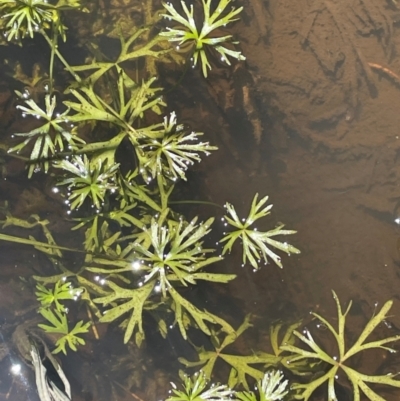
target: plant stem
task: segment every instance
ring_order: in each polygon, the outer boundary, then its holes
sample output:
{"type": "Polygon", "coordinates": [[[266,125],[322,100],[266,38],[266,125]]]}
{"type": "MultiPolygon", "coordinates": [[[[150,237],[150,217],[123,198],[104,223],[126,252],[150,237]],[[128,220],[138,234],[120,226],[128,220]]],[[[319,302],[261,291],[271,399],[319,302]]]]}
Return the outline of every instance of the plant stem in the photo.
{"type": "Polygon", "coordinates": [[[207,205],[214,206],[223,210],[225,209],[220,205],[214,202],[206,201],[187,200],[184,200],[180,201],[171,201],[167,203],[171,205],[176,204],[190,204],[207,205]]]}
{"type": "Polygon", "coordinates": [[[1,241],[5,241],[22,244],[30,245],[36,247],[47,248],[59,250],[69,251],[74,252],[85,253],[84,251],[56,245],[42,242],[30,239],[23,238],[0,233],[0,239],[1,241]]]}
{"type": "Polygon", "coordinates": [[[58,57],[65,67],[71,74],[77,82],[81,82],[82,81],[80,77],[73,71],[71,67],[64,58],[58,50],[56,44],[53,44],[52,40],[51,40],[43,29],[42,28],[41,33],[52,49],[52,52],[54,48],[54,52],[58,57]]]}
{"type": "Polygon", "coordinates": [[[167,209],[168,207],[168,196],[165,190],[164,185],[163,178],[161,174],[157,174],[157,182],[159,189],[161,197],[161,210],[163,211],[167,209]]]}
{"type": "Polygon", "coordinates": [[[53,39],[51,42],[51,52],[49,70],[49,80],[50,78],[49,87],[49,93],[52,94],[53,90],[53,78],[54,62],[54,58],[56,46],[58,39],[57,28],[58,30],[58,23],[57,21],[56,26],[53,26],[53,39]]]}

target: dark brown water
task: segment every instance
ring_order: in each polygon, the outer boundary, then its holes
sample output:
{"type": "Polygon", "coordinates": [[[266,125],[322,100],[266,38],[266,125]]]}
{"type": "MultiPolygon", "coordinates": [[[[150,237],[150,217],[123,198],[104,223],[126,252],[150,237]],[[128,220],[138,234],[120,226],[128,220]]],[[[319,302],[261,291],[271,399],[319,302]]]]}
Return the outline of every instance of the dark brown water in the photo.
{"type": "MultiPolygon", "coordinates": [[[[221,263],[220,270],[237,274],[237,278],[228,285],[201,285],[188,295],[199,307],[205,305],[237,327],[248,313],[252,313],[254,327],[237,344],[234,352],[245,354],[257,349],[269,351],[269,326],[276,321],[292,322],[303,318],[316,338],[322,338],[328,349],[333,344],[309,317],[309,311],[316,311],[336,324],[336,310],[331,291],[337,292],[343,306],[353,299],[353,308],[348,317],[350,339],[354,340],[372,315],[390,298],[394,301],[389,320],[378,328],[376,336],[396,335],[400,326],[399,285],[400,253],[399,204],[400,94],[396,73],[400,68],[396,50],[399,40],[395,8],[392,3],[360,1],[342,2],[279,1],[264,3],[252,0],[244,3],[243,19],[231,28],[241,41],[247,61],[230,67],[216,65],[206,82],[197,71],[188,71],[178,86],[167,94],[170,110],[176,110],[179,118],[198,131],[204,131],[208,140],[220,148],[195,168],[181,188],[182,198],[209,201],[221,205],[229,201],[245,216],[254,194],[267,195],[274,205],[271,215],[257,228],[267,230],[282,222],[289,228],[299,231],[288,240],[302,251],[300,255],[282,256],[283,270],[271,264],[254,273],[250,266],[242,267],[239,247],[221,263]]],[[[142,349],[122,344],[122,333],[115,325],[99,325],[99,341],[92,332],[85,347],[61,360],[74,392],[74,400],[130,400],[156,401],[166,398],[170,381],[178,381],[178,357],[195,358],[193,350],[173,330],[167,340],[161,339],[151,319],[145,322],[148,340],[142,349]]],[[[52,268],[45,257],[30,247],[2,242],[0,246],[1,263],[0,272],[0,400],[35,400],[33,372],[22,363],[23,375],[13,375],[9,370],[19,357],[11,338],[15,327],[36,316],[33,284],[20,279],[47,272],[52,268]]],[[[52,233],[67,246],[75,245],[78,238],[70,233],[71,224],[59,220],[67,216],[62,201],[51,193],[52,179],[40,174],[27,181],[23,162],[2,154],[4,170],[0,187],[1,202],[8,201],[13,214],[25,218],[34,213],[49,220],[52,233]]],[[[10,101],[14,83],[4,77],[0,88],[2,113],[0,117],[1,143],[8,147],[11,134],[23,129],[25,124],[10,101]]],[[[353,362],[361,371],[372,374],[395,373],[399,358],[392,354],[373,353],[353,362]]],[[[197,205],[184,210],[190,215],[216,216],[215,237],[223,231],[221,209],[197,205]]],[[[114,22],[121,13],[139,19],[135,6],[114,3],[108,10],[114,22]]],[[[26,66],[38,61],[34,48],[42,49],[43,44],[29,42],[26,66]]],[[[398,400],[398,393],[381,388],[379,393],[387,400],[398,400]]],[[[342,387],[341,400],[352,399],[346,383],[342,387]]],[[[79,256],[70,254],[66,263],[79,264],[79,256]]],[[[8,234],[26,235],[25,231],[7,229],[8,234]]],[[[315,400],[326,399],[325,391],[313,395],[315,400]]],[[[225,369],[222,364],[218,379],[223,380],[225,369]]],[[[205,341],[201,336],[194,343],[205,341]]]]}

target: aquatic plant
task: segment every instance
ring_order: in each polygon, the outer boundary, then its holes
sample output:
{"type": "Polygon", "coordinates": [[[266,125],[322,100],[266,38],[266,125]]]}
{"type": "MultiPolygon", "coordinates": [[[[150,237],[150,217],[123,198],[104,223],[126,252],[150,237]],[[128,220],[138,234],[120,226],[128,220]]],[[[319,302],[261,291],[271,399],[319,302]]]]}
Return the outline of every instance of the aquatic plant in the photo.
{"type": "Polygon", "coordinates": [[[55,283],[53,290],[49,289],[39,282],[36,286],[37,291],[35,293],[37,299],[41,304],[42,308],[47,308],[54,307],[59,312],[66,312],[66,307],[59,301],[72,300],[76,300],[77,298],[83,290],[79,288],[73,288],[70,282],[63,282],[60,280],[55,283]]]}
{"type": "Polygon", "coordinates": [[[68,199],[71,210],[81,207],[87,198],[90,198],[90,203],[99,211],[102,207],[107,191],[114,192],[118,189],[115,182],[116,178],[116,174],[119,166],[116,162],[112,167],[107,165],[98,158],[96,163],[91,163],[85,153],[83,157],[79,156],[73,156],[71,160],[62,160],[54,163],[54,167],[62,169],[73,176],[62,179],[57,185],[67,185],[69,191],[68,199]]]}
{"type": "Polygon", "coordinates": [[[226,26],[228,24],[238,20],[237,15],[242,11],[243,7],[237,8],[233,7],[228,11],[226,11],[232,0],[220,0],[214,11],[211,13],[211,0],[202,0],[204,19],[200,30],[197,28],[194,16],[194,10],[193,5],[190,5],[190,10],[184,1],[180,1],[184,13],[183,17],[170,2],[162,4],[168,13],[162,15],[168,20],[172,20],[181,25],[176,28],[169,28],[165,31],[159,34],[165,37],[171,42],[177,42],[179,50],[188,50],[192,52],[193,66],[196,66],[200,58],[201,67],[204,77],[207,77],[208,72],[211,68],[207,54],[207,49],[211,48],[218,52],[222,61],[230,65],[229,57],[241,60],[246,59],[240,52],[226,47],[225,42],[238,43],[233,40],[232,35],[218,35],[215,31],[226,26]]]}
{"type": "Polygon", "coordinates": [[[208,335],[210,330],[207,324],[219,324],[227,330],[232,330],[228,324],[208,311],[201,311],[176,291],[177,282],[185,286],[194,285],[199,280],[225,283],[233,279],[236,275],[210,273],[201,271],[205,267],[222,259],[215,256],[204,256],[214,250],[203,248],[201,239],[208,233],[213,218],[196,226],[196,218],[189,223],[182,221],[178,223],[168,219],[165,225],[166,213],[162,213],[158,220],[152,219],[150,227],[143,228],[143,236],[128,248],[132,257],[127,257],[129,261],[120,263],[115,267],[115,261],[109,261],[95,257],[94,261],[99,264],[108,264],[103,267],[88,267],[87,270],[97,274],[114,275],[134,271],[141,276],[137,283],[137,288],[124,288],[117,284],[110,278],[104,282],[112,291],[101,297],[95,299],[94,302],[110,307],[99,320],[103,322],[110,322],[126,314],[130,315],[124,325],[125,329],[124,342],[128,342],[134,332],[137,343],[141,343],[144,337],[142,325],[143,312],[147,309],[153,309],[154,305],[151,300],[154,293],[160,293],[164,304],[168,305],[175,314],[175,321],[178,325],[183,337],[187,337],[186,331],[191,322],[208,335]]]}
{"type": "MultiPolygon", "coordinates": [[[[20,95],[24,104],[19,106],[22,115],[38,118],[37,127],[28,132],[14,134],[21,142],[10,149],[10,156],[17,152],[29,154],[28,177],[41,168],[46,173],[51,172],[57,181],[53,192],[60,192],[69,208],[67,213],[74,222],[73,231],[80,231],[84,241],[80,249],[71,249],[56,242],[47,222],[36,215],[23,221],[6,210],[2,228],[14,226],[28,231],[27,238],[0,233],[0,239],[33,246],[47,256],[53,267],[53,273],[32,276],[37,283],[35,292],[44,322],[39,325],[43,330],[56,336],[54,353],[75,350],[82,344],[92,322],[84,322],[79,314],[67,314],[65,303],[74,300],[85,303],[89,316],[103,323],[117,322],[123,330],[125,344],[132,339],[140,346],[145,337],[144,318],[146,314],[153,318],[161,335],[165,337],[174,326],[178,327],[183,339],[188,341],[190,330],[199,330],[214,342],[215,351],[206,351],[199,346],[199,360],[194,365],[203,365],[203,373],[185,381],[185,392],[175,391],[175,397],[186,399],[226,399],[233,393],[226,385],[208,387],[206,383],[218,358],[228,364],[231,371],[228,386],[239,384],[248,388],[248,377],[262,381],[265,365],[274,366],[282,360],[281,356],[258,352],[251,355],[234,355],[225,350],[250,325],[247,319],[236,331],[227,320],[191,301],[186,290],[200,282],[227,283],[235,278],[235,274],[219,273],[212,270],[213,265],[223,259],[216,250],[207,246],[214,217],[200,221],[197,217],[188,219],[173,208],[172,195],[179,181],[187,179],[186,170],[216,148],[199,138],[203,135],[179,123],[175,111],[160,118],[166,103],[162,96],[163,88],[156,85],[156,77],[147,63],[151,57],[160,61],[173,50],[167,41],[174,42],[179,38],[180,45],[193,49],[194,64],[201,62],[204,76],[211,66],[207,56],[208,49],[214,49],[228,65],[230,56],[243,61],[241,53],[230,48],[227,43],[235,44],[231,35],[221,35],[217,31],[235,20],[243,8],[229,8],[231,0],[221,0],[215,10],[211,10],[211,0],[203,0],[204,22],[198,33],[192,10],[182,3],[187,19],[180,17],[171,5],[164,5],[170,18],[183,24],[183,28],[154,34],[153,25],[138,28],[126,39],[120,33],[118,53],[113,57],[105,57],[99,47],[84,65],[70,65],[61,52],[58,43],[59,36],[65,39],[65,27],[62,22],[62,11],[81,6],[78,0],[61,0],[51,5],[38,0],[6,0],[0,8],[0,12],[7,10],[2,27],[9,41],[40,33],[48,43],[51,51],[48,71],[42,75],[50,78],[47,85],[31,99],[27,91],[20,95]],[[54,62],[57,57],[71,79],[60,92],[54,93],[54,69],[60,65],[54,62]],[[82,257],[79,265],[72,269],[63,260],[64,252],[77,251],[82,257]],[[118,157],[121,147],[130,154],[126,159],[118,157]]],[[[41,79],[37,69],[31,80],[34,87],[41,79]]],[[[254,214],[261,217],[262,212],[256,204],[254,214]]],[[[16,72],[15,80],[23,75],[16,72]]]]}
{"type": "Polygon", "coordinates": [[[236,392],[235,395],[236,398],[241,401],[269,401],[282,400],[287,395],[289,391],[287,388],[288,384],[288,380],[284,380],[284,376],[282,372],[277,370],[273,370],[265,373],[263,378],[257,382],[256,388],[258,392],[259,396],[257,397],[255,393],[251,391],[236,392]]]}
{"type": "MultiPolygon", "coordinates": [[[[71,86],[70,92],[76,99],[75,101],[69,100],[63,103],[76,112],[70,117],[70,121],[76,122],[93,121],[103,121],[111,123],[122,130],[125,130],[136,139],[143,134],[146,130],[142,128],[140,136],[137,130],[131,125],[140,118],[143,118],[144,112],[151,110],[159,114],[165,103],[158,94],[162,89],[152,86],[156,78],[145,80],[140,84],[134,82],[120,67],[116,66],[116,70],[118,74],[117,87],[117,94],[118,98],[107,102],[97,93],[93,83],[88,79],[84,85],[80,85],[78,90],[71,86]]],[[[115,66],[112,62],[110,66],[115,66]]]]}
{"type": "Polygon", "coordinates": [[[352,386],[354,401],[360,401],[360,392],[364,393],[366,397],[372,401],[384,401],[384,399],[371,389],[370,384],[385,385],[400,387],[400,380],[394,380],[396,374],[374,375],[364,374],[349,366],[348,360],[355,355],[370,349],[382,349],[391,352],[396,352],[385,344],[400,340],[400,335],[367,342],[367,339],[377,326],[385,320],[393,302],[388,300],[382,307],[368,322],[355,342],[347,350],[345,339],[346,318],[350,310],[352,304],[351,300],[343,313],[337,294],[332,290],[337,309],[338,317],[337,329],[323,317],[313,311],[312,315],[322,323],[332,334],[337,344],[338,355],[330,355],[315,341],[310,332],[306,329],[303,334],[294,330],[294,335],[310,348],[305,349],[289,344],[280,346],[282,350],[292,352],[292,357],[288,359],[288,363],[304,360],[312,362],[319,361],[328,365],[328,370],[321,375],[304,384],[293,384],[292,389],[297,391],[296,398],[307,401],[315,390],[327,381],[328,387],[328,401],[337,401],[335,386],[339,371],[344,372],[352,386]]]}
{"type": "Polygon", "coordinates": [[[0,29],[4,29],[5,35],[9,41],[13,39],[18,40],[27,36],[33,38],[34,34],[40,30],[55,27],[65,40],[65,28],[61,22],[60,10],[76,9],[80,7],[80,0],[60,0],[54,5],[45,0],[2,0],[0,7],[0,12],[3,20],[0,24],[0,29]]]}
{"type": "MultiPolygon", "coordinates": [[[[398,340],[400,335],[366,343],[367,337],[385,317],[393,303],[387,302],[378,314],[372,318],[352,347],[346,350],[344,334],[345,322],[351,303],[344,313],[335,294],[338,311],[338,330],[321,316],[314,314],[333,334],[339,348],[339,358],[332,357],[319,346],[308,331],[304,335],[297,331],[299,323],[290,324],[280,340],[281,323],[274,325],[269,332],[273,353],[257,351],[239,353],[228,349],[251,326],[249,317],[236,329],[227,321],[210,310],[201,308],[188,295],[186,290],[200,282],[227,283],[235,278],[234,274],[218,273],[209,269],[223,258],[207,245],[214,217],[200,221],[197,217],[189,219],[175,210],[172,195],[180,179],[187,180],[186,169],[216,148],[199,139],[202,134],[179,124],[175,112],[160,117],[166,104],[162,96],[163,89],[155,84],[156,76],[148,61],[151,57],[161,63],[173,50],[168,41],[191,53],[194,65],[200,64],[204,77],[211,68],[208,51],[215,51],[227,65],[230,57],[243,61],[244,56],[230,46],[235,44],[232,35],[221,32],[225,25],[237,20],[242,8],[229,7],[232,0],[220,0],[213,11],[211,0],[202,0],[203,18],[202,24],[195,20],[194,8],[182,3],[183,16],[170,3],[165,4],[163,16],[179,25],[154,35],[153,24],[135,29],[128,39],[119,34],[119,47],[114,57],[105,57],[99,47],[84,65],[69,65],[58,48],[59,35],[65,40],[65,27],[62,22],[62,11],[80,7],[79,0],[59,0],[54,5],[40,0],[4,0],[0,5],[0,26],[9,42],[40,33],[50,46],[51,53],[48,73],[49,84],[37,98],[29,98],[28,92],[20,93],[25,105],[18,106],[24,116],[38,117],[38,128],[14,136],[23,140],[9,152],[29,152],[28,177],[40,168],[55,175],[59,192],[64,187],[68,213],[75,223],[73,231],[81,231],[83,242],[79,249],[72,249],[56,242],[48,221],[34,215],[24,220],[14,216],[4,207],[2,228],[17,227],[27,230],[27,238],[0,233],[0,240],[30,245],[47,256],[54,270],[44,276],[34,275],[39,311],[44,320],[38,327],[56,336],[54,352],[66,353],[85,343],[83,336],[88,333],[92,322],[84,322],[79,314],[68,313],[64,301],[78,300],[85,303],[90,318],[105,323],[118,323],[124,332],[124,343],[133,340],[140,346],[145,337],[144,315],[152,317],[160,333],[164,338],[174,326],[178,327],[183,339],[187,341],[192,330],[200,330],[206,337],[205,344],[196,346],[197,360],[178,359],[188,367],[202,367],[197,375],[183,378],[183,389],[174,388],[169,401],[227,400],[234,396],[232,388],[240,386],[247,390],[235,394],[240,401],[260,401],[279,400],[287,395],[288,382],[277,369],[283,366],[309,383],[293,384],[294,397],[307,401],[316,388],[327,382],[329,401],[336,400],[334,381],[339,369],[343,370],[353,385],[354,401],[359,401],[361,391],[373,401],[383,400],[368,385],[372,383],[400,387],[392,375],[365,375],[347,365],[349,357],[372,348],[391,350],[385,344],[398,340]],[[56,96],[53,91],[53,72],[56,56],[72,79],[56,96]],[[227,384],[208,385],[216,364],[222,362],[230,369],[227,384]],[[63,253],[72,251],[82,255],[79,265],[72,268],[64,262],[63,253]],[[325,366],[330,370],[321,376],[307,375],[325,366]],[[295,345],[295,336],[308,346],[307,351],[295,345]],[[132,153],[125,159],[119,157],[118,152],[122,148],[132,153]],[[248,389],[256,381],[258,395],[248,389]]],[[[296,233],[280,225],[269,231],[258,231],[254,224],[270,214],[272,205],[267,205],[268,197],[260,199],[255,194],[247,218],[241,219],[232,204],[226,203],[225,221],[230,230],[221,240],[224,245],[222,255],[228,255],[237,240],[242,240],[243,264],[249,262],[255,270],[270,260],[282,268],[282,262],[275,250],[288,254],[300,252],[297,248],[274,237],[296,233]]],[[[40,73],[32,76],[32,85],[40,81],[40,73]]]]}
{"type": "Polygon", "coordinates": [[[208,400],[215,401],[231,401],[234,394],[234,391],[230,389],[227,385],[217,384],[210,384],[203,372],[200,371],[191,376],[184,375],[182,380],[183,390],[180,390],[174,383],[170,383],[173,387],[172,391],[174,395],[170,395],[165,401],[204,401],[208,400]]]}
{"type": "Polygon", "coordinates": [[[216,350],[208,350],[203,347],[197,347],[198,357],[198,361],[189,361],[183,357],[179,359],[181,363],[188,367],[196,367],[201,366],[201,370],[205,376],[206,379],[210,379],[216,363],[219,360],[223,361],[230,366],[230,372],[228,384],[231,388],[240,385],[247,389],[249,388],[248,381],[248,377],[257,380],[262,380],[264,374],[262,369],[258,369],[257,366],[261,365],[265,367],[277,366],[282,358],[275,355],[264,352],[254,352],[250,355],[237,355],[224,352],[225,348],[234,343],[241,334],[251,326],[250,319],[248,315],[238,329],[227,333],[213,331],[211,335],[211,342],[216,350]]]}
{"type": "Polygon", "coordinates": [[[215,251],[211,249],[203,249],[201,240],[205,235],[209,233],[213,218],[209,219],[205,222],[201,222],[197,227],[197,217],[188,224],[181,222],[177,223],[172,220],[168,220],[168,225],[164,225],[162,219],[157,220],[153,219],[150,228],[145,230],[151,243],[151,247],[145,246],[139,243],[135,244],[134,248],[142,262],[140,268],[146,273],[144,277],[144,284],[156,276],[159,287],[164,297],[171,286],[171,281],[177,281],[186,286],[189,284],[195,284],[197,280],[205,278],[209,281],[226,281],[226,275],[198,273],[205,266],[220,261],[221,257],[205,257],[206,254],[215,251]]]}
{"type": "Polygon", "coordinates": [[[60,35],[65,43],[66,39],[66,28],[62,21],[62,12],[70,10],[79,9],[82,11],[88,11],[81,6],[80,0],[58,0],[55,5],[46,0],[3,0],[0,4],[0,30],[8,41],[15,41],[21,45],[21,39],[27,36],[33,37],[36,32],[43,36],[49,45],[51,50],[49,65],[49,78],[48,91],[51,95],[53,91],[53,75],[55,55],[57,55],[59,59],[73,75],[73,71],[63,57],[58,49],[58,38],[60,35]],[[47,31],[50,30],[50,37],[47,31]]]}
{"type": "Polygon", "coordinates": [[[222,254],[230,252],[234,243],[240,238],[243,245],[243,265],[249,260],[250,264],[256,269],[260,268],[259,264],[262,258],[267,265],[268,257],[272,259],[278,266],[282,268],[281,258],[269,248],[272,247],[289,254],[293,253],[297,254],[301,252],[295,247],[285,242],[283,243],[271,238],[280,235],[289,235],[297,232],[293,230],[283,230],[284,224],[266,232],[259,231],[255,228],[250,228],[257,220],[270,214],[270,211],[273,205],[264,206],[268,199],[268,195],[259,201],[257,193],[253,199],[248,217],[241,221],[233,205],[226,203],[225,206],[227,213],[224,217],[227,223],[236,230],[227,233],[220,241],[221,243],[226,242],[223,249],[222,254]]]}
{"type": "MultiPolygon", "coordinates": [[[[85,76],[84,82],[90,85],[93,85],[107,74],[116,71],[117,75],[112,78],[114,82],[122,78],[125,82],[134,92],[141,88],[126,74],[121,66],[123,62],[144,58],[149,58],[162,59],[163,56],[171,52],[170,48],[162,48],[158,45],[164,40],[159,34],[149,38],[149,32],[152,28],[153,24],[149,25],[136,28],[130,37],[126,38],[121,34],[119,35],[120,45],[120,51],[117,57],[112,62],[109,59],[101,61],[94,59],[90,62],[76,66],[69,66],[77,82],[83,81],[77,73],[86,73],[93,70],[90,74],[85,76]]],[[[150,84],[156,79],[153,75],[147,82],[150,84]]],[[[162,101],[162,99],[152,96],[152,100],[162,101]]],[[[140,103],[134,106],[140,110],[140,103]]],[[[118,97],[122,93],[118,91],[118,97]]],[[[144,98],[141,94],[139,98],[144,98]]],[[[155,113],[158,110],[154,109],[155,113]]]]}
{"type": "Polygon", "coordinates": [[[33,99],[27,99],[27,94],[16,93],[25,100],[26,106],[21,105],[17,106],[22,112],[23,117],[32,116],[42,122],[40,126],[26,133],[15,133],[14,136],[25,138],[24,141],[9,149],[9,152],[15,152],[19,153],[22,150],[32,141],[34,142],[30,155],[31,162],[28,172],[29,179],[35,170],[43,166],[44,171],[47,172],[50,165],[50,157],[55,155],[56,151],[63,151],[66,146],[70,149],[76,149],[78,143],[85,143],[82,139],[71,133],[71,127],[67,127],[68,119],[69,109],[61,113],[55,112],[56,104],[56,97],[46,93],[45,100],[45,110],[41,109],[33,99]]]}
{"type": "Polygon", "coordinates": [[[79,321],[72,330],[69,331],[66,313],[61,312],[57,310],[53,311],[49,309],[45,309],[41,308],[39,312],[50,324],[41,323],[37,325],[46,332],[61,335],[56,341],[56,348],[51,352],[56,353],[63,352],[66,356],[67,352],[67,345],[72,351],[77,351],[77,345],[84,345],[85,341],[79,334],[89,333],[90,322],[84,323],[83,321],[79,321]]]}
{"type": "Polygon", "coordinates": [[[201,159],[199,153],[201,152],[208,156],[211,150],[216,150],[216,147],[210,146],[208,142],[195,143],[202,134],[198,132],[193,132],[187,133],[182,123],[177,125],[176,113],[172,112],[169,117],[165,116],[160,130],[156,130],[159,126],[154,126],[152,133],[152,138],[148,137],[143,141],[141,141],[140,149],[142,149],[145,156],[144,159],[143,168],[148,169],[153,178],[160,174],[169,178],[174,181],[179,178],[186,180],[185,172],[189,166],[194,164],[195,161],[199,162],[201,159]]]}

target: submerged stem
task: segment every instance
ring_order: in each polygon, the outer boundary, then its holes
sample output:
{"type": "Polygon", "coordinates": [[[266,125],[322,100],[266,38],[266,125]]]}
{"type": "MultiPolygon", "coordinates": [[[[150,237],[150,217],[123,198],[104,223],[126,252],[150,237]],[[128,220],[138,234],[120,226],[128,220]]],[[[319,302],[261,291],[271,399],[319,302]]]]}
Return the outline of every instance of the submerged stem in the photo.
{"type": "Polygon", "coordinates": [[[43,36],[48,43],[52,50],[58,57],[65,67],[71,74],[77,82],[81,82],[82,81],[80,77],[73,71],[71,67],[59,51],[58,52],[57,46],[49,37],[43,29],[42,28],[41,32],[43,36]]]}
{"type": "Polygon", "coordinates": [[[53,39],[51,42],[51,53],[50,57],[49,74],[49,93],[52,94],[53,90],[53,79],[54,61],[55,51],[58,38],[57,29],[58,31],[58,21],[57,24],[54,28],[53,26],[53,39]]]}

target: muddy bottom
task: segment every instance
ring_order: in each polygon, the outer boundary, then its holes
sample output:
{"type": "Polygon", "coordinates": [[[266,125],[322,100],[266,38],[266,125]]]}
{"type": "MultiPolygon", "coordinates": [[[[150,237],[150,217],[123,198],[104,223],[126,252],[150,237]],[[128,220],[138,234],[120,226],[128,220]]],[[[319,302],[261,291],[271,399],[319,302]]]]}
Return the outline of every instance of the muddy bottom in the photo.
{"type": "Polygon", "coordinates": [[[282,272],[286,280],[292,280],[298,307],[307,309],[317,304],[331,302],[331,289],[336,290],[343,299],[359,299],[371,304],[397,297],[399,263],[400,259],[398,244],[400,229],[396,223],[400,198],[399,183],[400,113],[396,110],[400,97],[400,64],[397,55],[399,36],[397,28],[399,12],[391,2],[356,0],[344,3],[337,1],[262,2],[250,0],[246,3],[242,21],[234,26],[247,58],[246,62],[222,74],[219,69],[214,70],[204,90],[212,98],[205,103],[216,118],[214,125],[205,123],[201,110],[195,108],[198,124],[211,135],[220,149],[217,155],[206,160],[208,198],[221,203],[227,201],[242,205],[245,213],[255,192],[269,196],[274,206],[275,218],[298,230],[294,241],[302,250],[302,255],[283,261],[288,271],[282,272]]]}

